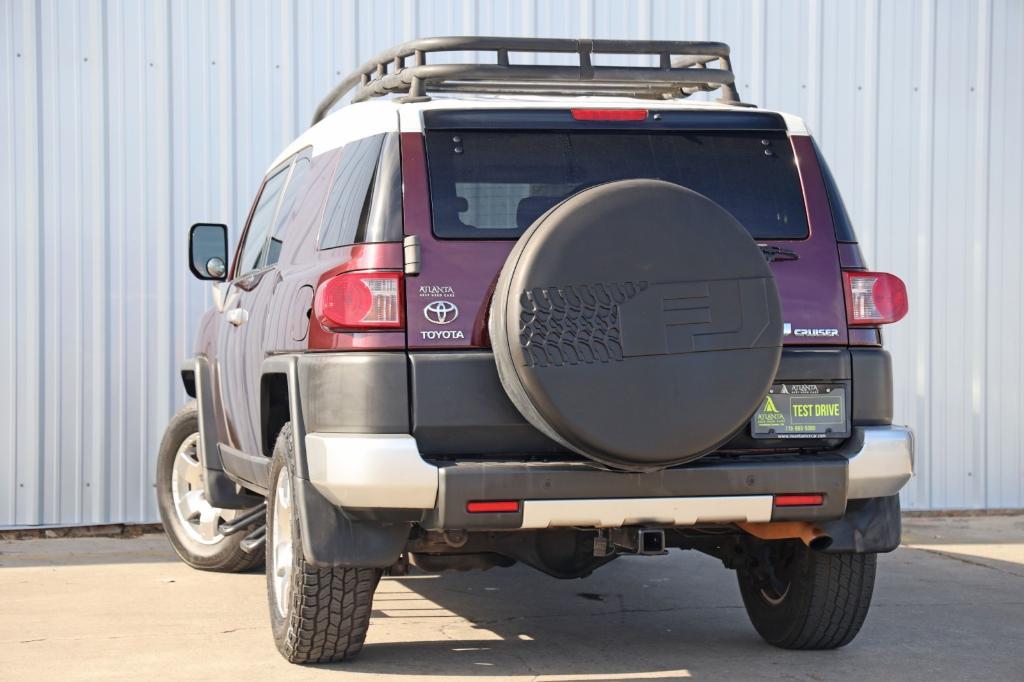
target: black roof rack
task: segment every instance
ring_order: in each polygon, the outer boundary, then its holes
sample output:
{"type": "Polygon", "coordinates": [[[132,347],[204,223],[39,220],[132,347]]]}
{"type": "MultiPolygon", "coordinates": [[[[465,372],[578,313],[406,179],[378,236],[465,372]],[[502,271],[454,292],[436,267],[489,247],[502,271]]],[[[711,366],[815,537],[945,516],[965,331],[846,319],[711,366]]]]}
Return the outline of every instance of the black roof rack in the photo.
{"type": "Polygon", "coordinates": [[[352,89],[352,103],[394,93],[403,93],[407,102],[427,99],[427,92],[466,92],[496,94],[602,95],[658,99],[685,97],[700,91],[723,90],[722,102],[740,104],[731,67],[728,44],[717,42],[527,38],[486,37],[436,37],[410,41],[379,54],[348,75],[318,105],[311,123],[316,124],[352,89]],[[579,65],[533,64],[511,64],[509,53],[565,53],[578,55],[579,65]],[[494,63],[427,63],[428,53],[459,52],[495,52],[494,63]],[[659,66],[605,66],[592,64],[592,55],[658,55],[659,66]],[[717,61],[716,68],[708,65],[717,61]]]}

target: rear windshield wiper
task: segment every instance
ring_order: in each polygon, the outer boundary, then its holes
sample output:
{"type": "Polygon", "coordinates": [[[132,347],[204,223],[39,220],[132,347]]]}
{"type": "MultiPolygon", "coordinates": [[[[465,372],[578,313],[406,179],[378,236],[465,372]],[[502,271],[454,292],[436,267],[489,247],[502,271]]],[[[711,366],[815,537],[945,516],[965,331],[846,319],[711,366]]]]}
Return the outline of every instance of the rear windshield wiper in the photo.
{"type": "Polygon", "coordinates": [[[768,263],[779,261],[792,261],[799,260],[798,254],[794,251],[773,245],[758,244],[768,263]]]}

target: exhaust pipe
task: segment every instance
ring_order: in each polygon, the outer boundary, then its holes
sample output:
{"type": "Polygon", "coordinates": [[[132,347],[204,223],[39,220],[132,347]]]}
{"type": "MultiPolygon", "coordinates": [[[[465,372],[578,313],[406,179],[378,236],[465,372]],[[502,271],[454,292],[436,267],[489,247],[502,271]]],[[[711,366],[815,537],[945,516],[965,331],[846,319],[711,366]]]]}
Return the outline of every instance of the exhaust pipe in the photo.
{"type": "Polygon", "coordinates": [[[749,534],[760,539],[765,540],[800,539],[805,545],[814,550],[826,550],[833,542],[832,537],[820,529],[807,522],[760,522],[754,523],[742,522],[737,524],[740,528],[749,534]]]}

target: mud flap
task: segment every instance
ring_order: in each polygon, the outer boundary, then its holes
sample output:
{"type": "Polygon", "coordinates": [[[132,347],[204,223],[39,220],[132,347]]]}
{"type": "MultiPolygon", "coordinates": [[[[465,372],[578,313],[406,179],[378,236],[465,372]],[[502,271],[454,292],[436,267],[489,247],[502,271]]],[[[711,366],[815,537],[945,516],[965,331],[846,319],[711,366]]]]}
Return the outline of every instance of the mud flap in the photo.
{"type": "Polygon", "coordinates": [[[899,496],[895,495],[889,497],[849,500],[844,518],[819,524],[820,528],[832,537],[833,543],[824,551],[828,553],[846,553],[865,554],[889,552],[897,548],[901,539],[901,514],[899,496]]]}
{"type": "Polygon", "coordinates": [[[310,481],[296,476],[293,480],[295,498],[301,531],[303,555],[306,561],[317,568],[349,567],[368,568],[386,568],[395,563],[404,549],[410,533],[411,523],[386,523],[350,519],[338,508],[324,498],[310,481]]]}

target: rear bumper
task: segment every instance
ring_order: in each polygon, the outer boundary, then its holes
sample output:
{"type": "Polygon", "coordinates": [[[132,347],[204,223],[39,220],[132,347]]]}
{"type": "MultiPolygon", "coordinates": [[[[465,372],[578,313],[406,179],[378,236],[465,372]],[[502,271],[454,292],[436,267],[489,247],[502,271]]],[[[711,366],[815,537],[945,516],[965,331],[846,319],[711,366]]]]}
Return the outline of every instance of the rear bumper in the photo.
{"type": "Polygon", "coordinates": [[[329,501],[357,517],[362,513],[417,522],[429,529],[504,530],[559,527],[612,527],[641,524],[683,526],[710,523],[802,520],[823,522],[843,517],[849,500],[895,496],[913,474],[914,437],[908,428],[893,426],[856,427],[854,436],[841,450],[796,456],[706,457],[690,465],[644,474],[610,471],[588,463],[467,462],[436,464],[424,460],[412,435],[309,433],[305,439],[310,482],[329,501]],[[775,507],[774,495],[778,493],[822,493],[823,505],[802,507],[775,507]],[[517,512],[467,513],[466,503],[479,500],[518,500],[517,512]]]}

